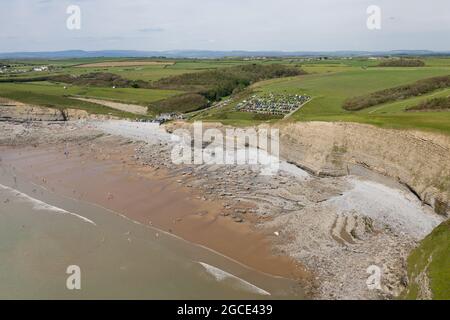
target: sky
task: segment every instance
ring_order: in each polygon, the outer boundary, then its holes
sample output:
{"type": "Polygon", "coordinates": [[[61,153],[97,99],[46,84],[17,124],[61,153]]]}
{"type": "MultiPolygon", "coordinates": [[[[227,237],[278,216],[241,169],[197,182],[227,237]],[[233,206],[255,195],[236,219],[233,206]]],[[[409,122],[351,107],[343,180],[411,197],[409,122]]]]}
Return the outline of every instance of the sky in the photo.
{"type": "Polygon", "coordinates": [[[151,51],[174,50],[237,50],[260,51],[264,50],[283,51],[388,50],[450,50],[450,0],[231,0],[0,0],[0,52],[31,51],[88,50],[144,50],[151,51]],[[367,8],[371,5],[377,5],[381,10],[381,29],[371,30],[367,27],[367,8]],[[78,5],[81,11],[80,29],[71,30],[67,28],[67,8],[71,5],[78,5]]]}

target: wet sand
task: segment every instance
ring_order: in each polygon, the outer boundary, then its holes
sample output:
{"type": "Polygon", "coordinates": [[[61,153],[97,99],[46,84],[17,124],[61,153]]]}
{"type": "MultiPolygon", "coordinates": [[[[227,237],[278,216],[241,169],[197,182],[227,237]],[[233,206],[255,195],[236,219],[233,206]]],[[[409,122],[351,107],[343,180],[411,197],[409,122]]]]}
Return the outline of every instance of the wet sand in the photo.
{"type": "Polygon", "coordinates": [[[211,251],[148,226],[131,221],[93,204],[61,196],[21,179],[17,179],[6,170],[1,170],[0,179],[0,262],[0,299],[280,299],[298,299],[304,297],[294,281],[269,276],[247,268],[211,251]],[[67,266],[76,264],[81,269],[81,290],[67,290],[67,266]],[[16,184],[20,191],[7,185],[16,184]]]}
{"type": "Polygon", "coordinates": [[[123,144],[119,147],[100,150],[98,145],[79,144],[69,144],[65,146],[13,147],[0,147],[2,165],[11,168],[17,176],[26,179],[55,193],[101,206],[142,224],[155,227],[194,243],[207,247],[240,263],[263,273],[306,282],[309,275],[302,266],[291,258],[273,253],[269,234],[255,229],[251,223],[236,223],[221,216],[223,204],[216,201],[202,201],[202,195],[191,188],[186,188],[178,184],[176,178],[170,176],[168,172],[139,165],[133,157],[135,153],[133,144],[123,144]],[[69,157],[64,156],[65,149],[69,150],[69,157]]]}
{"type": "MultiPolygon", "coordinates": [[[[443,219],[397,182],[387,183],[384,177],[373,177],[367,173],[351,175],[342,177],[322,177],[311,175],[291,164],[282,161],[277,175],[267,177],[247,166],[177,165],[171,160],[172,136],[163,130],[145,123],[121,121],[91,122],[80,121],[69,123],[1,123],[0,145],[9,147],[0,147],[0,167],[16,173],[19,183],[17,191],[33,182],[46,188],[50,194],[68,197],[80,204],[97,204],[103,208],[107,216],[156,229],[160,234],[180,240],[177,236],[188,240],[191,248],[196,243],[215,250],[223,255],[216,255],[228,261],[225,265],[197,258],[192,261],[204,262],[232,273],[265,290],[273,292],[267,285],[271,280],[267,273],[297,280],[293,287],[305,289],[308,297],[323,299],[394,299],[404,290],[406,273],[405,262],[411,249],[443,219]],[[381,290],[370,290],[367,286],[367,268],[372,265],[381,266],[383,274],[381,290]],[[233,273],[229,265],[238,260],[242,270],[233,273]],[[265,275],[266,279],[254,278],[255,274],[265,275]],[[66,149],[70,152],[68,157],[63,156],[66,149]],[[311,273],[303,272],[303,264],[311,273]]],[[[74,206],[72,212],[91,216],[90,212],[74,206]]],[[[279,288],[279,282],[286,282],[286,278],[275,278],[277,283],[274,287],[279,288]]],[[[293,297],[305,296],[294,292],[293,297]]]]}

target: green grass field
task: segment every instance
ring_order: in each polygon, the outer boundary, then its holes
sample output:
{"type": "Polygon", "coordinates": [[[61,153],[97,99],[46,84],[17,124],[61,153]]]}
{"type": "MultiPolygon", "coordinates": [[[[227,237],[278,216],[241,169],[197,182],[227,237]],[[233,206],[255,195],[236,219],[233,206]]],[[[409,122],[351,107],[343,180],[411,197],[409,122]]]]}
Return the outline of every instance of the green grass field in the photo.
{"type": "Polygon", "coordinates": [[[419,245],[411,254],[408,259],[408,276],[410,281],[408,290],[404,293],[404,298],[409,299],[418,299],[419,287],[417,276],[421,275],[429,279],[429,286],[432,294],[432,298],[438,300],[450,300],[450,224],[450,220],[442,224],[438,227],[427,237],[419,245]]]}
{"type": "Polygon", "coordinates": [[[4,83],[0,84],[0,96],[25,103],[58,108],[77,108],[98,113],[112,113],[118,115],[122,115],[122,113],[109,108],[100,108],[99,105],[81,101],[69,98],[72,96],[79,96],[89,98],[93,98],[110,100],[128,103],[138,104],[146,106],[152,102],[159,100],[178,94],[180,92],[168,90],[142,89],[126,88],[109,88],[87,87],[67,86],[66,90],[63,85],[44,82],[37,82],[33,83],[4,83]]]}
{"type": "MultiPolygon", "coordinates": [[[[17,68],[29,68],[33,66],[50,65],[54,68],[52,72],[32,72],[14,75],[1,74],[0,79],[19,78],[52,74],[65,74],[76,75],[95,72],[110,72],[131,80],[142,80],[151,82],[172,76],[252,63],[263,64],[282,64],[301,68],[310,74],[301,76],[263,81],[255,84],[243,92],[231,97],[230,103],[219,108],[213,108],[193,114],[192,120],[217,121],[229,124],[250,125],[268,121],[275,122],[277,118],[262,120],[251,114],[236,111],[235,106],[250,95],[257,93],[269,93],[308,94],[314,99],[292,116],[290,120],[297,121],[346,121],[373,124],[381,127],[430,130],[450,134],[450,111],[430,112],[405,112],[406,108],[416,105],[430,98],[450,96],[450,88],[437,91],[421,96],[374,106],[363,110],[350,112],[343,109],[342,105],[346,99],[371,93],[379,90],[412,83],[418,80],[437,76],[450,75],[450,57],[430,57],[421,59],[426,63],[426,67],[377,67],[380,61],[364,58],[319,60],[315,59],[295,58],[256,60],[225,59],[199,60],[187,59],[169,60],[173,65],[120,66],[100,68],[96,67],[77,67],[84,64],[109,61],[152,61],[152,59],[104,59],[100,58],[60,60],[37,60],[15,61],[17,68]]],[[[64,91],[62,84],[40,83],[19,84],[0,83],[0,96],[31,103],[40,104],[78,107],[66,95],[76,95],[146,105],[181,93],[173,90],[136,89],[128,88],[70,87],[64,91]]]]}
{"type": "Polygon", "coordinates": [[[68,74],[77,75],[94,72],[108,72],[116,74],[128,79],[133,80],[155,81],[165,77],[183,74],[228,67],[251,63],[283,63],[283,60],[256,61],[232,60],[225,59],[217,60],[192,60],[188,59],[178,60],[166,60],[175,64],[171,65],[149,65],[126,67],[122,66],[110,67],[79,67],[80,65],[103,62],[138,61],[155,61],[151,59],[109,59],[94,58],[90,59],[51,60],[35,60],[15,61],[14,64],[23,64],[15,69],[29,69],[36,66],[51,65],[55,67],[54,71],[48,72],[29,72],[22,74],[11,75],[9,74],[0,74],[0,79],[15,78],[23,78],[33,76],[42,76],[60,74],[68,74]]]}
{"type": "Polygon", "coordinates": [[[308,94],[314,99],[291,117],[293,121],[346,121],[373,124],[378,126],[392,128],[413,128],[443,132],[450,135],[450,112],[405,112],[406,108],[433,97],[442,97],[450,95],[450,88],[425,95],[391,103],[380,105],[354,112],[347,111],[342,108],[344,101],[348,98],[370,93],[376,91],[414,82],[421,79],[437,76],[450,75],[450,59],[446,58],[441,59],[433,58],[429,60],[425,59],[427,66],[419,68],[388,68],[374,67],[378,63],[374,61],[348,61],[315,63],[307,64],[302,68],[311,74],[297,77],[269,80],[255,84],[248,92],[247,96],[242,96],[232,102],[228,107],[217,110],[209,110],[194,117],[198,119],[203,118],[209,121],[220,121],[224,114],[228,114],[225,122],[230,123],[230,119],[238,119],[237,124],[251,124],[247,116],[239,117],[239,113],[234,110],[234,106],[240,101],[255,93],[267,93],[308,94]]]}
{"type": "MultiPolygon", "coordinates": [[[[116,74],[128,79],[133,80],[156,81],[163,78],[189,73],[193,73],[203,71],[236,66],[244,64],[255,63],[254,61],[232,60],[222,59],[224,60],[178,60],[172,65],[161,65],[122,67],[90,68],[73,67],[74,65],[69,66],[60,71],[73,74],[80,74],[92,72],[108,72],[116,74]]],[[[268,61],[257,61],[256,63],[266,64],[283,63],[283,60],[272,60],[268,61]]],[[[146,61],[143,59],[136,59],[140,61],[146,61]]],[[[78,61],[76,65],[80,64],[78,61]]]]}
{"type": "Polygon", "coordinates": [[[69,98],[57,95],[29,92],[25,96],[23,91],[15,92],[14,90],[7,93],[2,92],[0,96],[30,104],[60,109],[71,108],[84,110],[91,114],[105,114],[125,118],[137,118],[137,116],[132,114],[113,109],[102,105],[81,101],[75,101],[69,98]]]}

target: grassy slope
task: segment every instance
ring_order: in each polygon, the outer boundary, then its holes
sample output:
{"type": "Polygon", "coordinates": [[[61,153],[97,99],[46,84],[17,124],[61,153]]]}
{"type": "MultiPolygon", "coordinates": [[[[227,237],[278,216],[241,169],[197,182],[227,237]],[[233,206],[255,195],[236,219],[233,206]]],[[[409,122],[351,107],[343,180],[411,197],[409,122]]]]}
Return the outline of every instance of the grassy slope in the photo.
{"type": "Polygon", "coordinates": [[[133,80],[155,81],[166,77],[189,73],[239,65],[244,63],[243,61],[229,60],[178,60],[175,64],[166,66],[146,66],[124,67],[87,68],[67,68],[63,71],[66,73],[78,74],[94,72],[108,72],[117,74],[125,78],[133,80]]]}
{"type": "Polygon", "coordinates": [[[303,116],[316,115],[344,114],[349,113],[342,109],[342,105],[346,98],[362,94],[370,93],[377,90],[388,88],[401,84],[408,83],[424,78],[436,75],[443,75],[450,74],[450,68],[446,69],[436,68],[409,69],[390,69],[373,68],[365,70],[357,69],[352,71],[315,75],[304,77],[294,78],[287,81],[274,81],[273,83],[267,82],[258,89],[264,92],[288,92],[290,93],[303,92],[316,98],[313,102],[296,114],[297,118],[301,120],[303,116]]]}
{"type": "Polygon", "coordinates": [[[275,117],[271,119],[265,120],[258,119],[257,115],[253,113],[245,112],[233,111],[233,107],[227,107],[218,112],[217,110],[213,111],[209,111],[201,112],[190,120],[198,120],[210,122],[214,122],[219,121],[225,125],[246,126],[250,126],[259,124],[264,123],[272,123],[278,121],[280,117],[275,117]]]}
{"type": "MultiPolygon", "coordinates": [[[[94,63],[113,61],[131,61],[134,59],[109,59],[93,58],[91,59],[50,60],[37,60],[17,61],[24,64],[24,66],[16,69],[29,69],[33,66],[52,65],[58,68],[53,72],[29,72],[25,74],[19,74],[12,76],[9,74],[0,74],[0,79],[12,77],[17,78],[26,78],[34,76],[44,76],[54,74],[68,74],[77,75],[95,72],[107,72],[114,73],[131,80],[135,80],[154,81],[166,77],[177,75],[222,67],[232,66],[245,63],[243,61],[227,60],[209,60],[205,61],[201,60],[178,60],[174,65],[166,66],[140,66],[126,67],[122,66],[114,67],[76,67],[79,65],[94,63]]],[[[133,60],[146,61],[146,59],[135,59],[133,60]]]]}
{"type": "Polygon", "coordinates": [[[420,103],[433,98],[446,97],[450,96],[450,88],[446,88],[448,89],[438,90],[428,94],[399,101],[382,104],[372,107],[367,108],[364,110],[360,111],[360,113],[377,114],[383,114],[387,112],[392,113],[401,113],[406,110],[406,108],[418,105],[420,103]]]}
{"type": "MultiPolygon", "coordinates": [[[[235,66],[240,65],[253,63],[264,64],[289,64],[294,62],[278,59],[255,61],[250,61],[230,59],[214,60],[191,60],[187,59],[179,60],[168,60],[176,62],[174,65],[164,66],[158,66],[108,67],[92,67],[86,68],[77,66],[85,64],[112,61],[131,61],[135,60],[142,61],[152,61],[152,59],[111,59],[94,58],[90,59],[51,60],[36,60],[16,61],[24,64],[23,68],[28,69],[32,66],[52,65],[58,68],[52,73],[44,72],[29,72],[25,74],[14,75],[13,78],[27,78],[33,76],[44,76],[52,74],[70,74],[77,75],[95,72],[107,72],[114,73],[131,80],[135,80],[154,81],[163,78],[182,74],[235,66]]],[[[6,74],[0,74],[0,79],[8,78],[12,75],[6,74]]]]}
{"type": "MultiPolygon", "coordinates": [[[[63,85],[39,82],[22,84],[0,83],[0,95],[9,98],[29,103],[53,106],[81,108],[85,110],[94,109],[100,113],[103,111],[91,105],[68,99],[63,95],[77,95],[88,97],[114,100],[121,102],[148,105],[154,102],[182,93],[181,91],[171,90],[156,90],[119,88],[115,89],[109,88],[82,87],[72,86],[63,91],[63,85]]],[[[103,68],[81,68],[76,66],[83,64],[108,61],[121,61],[134,59],[108,59],[95,58],[91,59],[47,60],[37,60],[15,61],[24,64],[23,68],[39,65],[52,65],[58,68],[51,72],[30,72],[12,76],[14,78],[25,78],[64,74],[77,75],[95,72],[111,72],[132,80],[154,81],[165,77],[214,69],[252,63],[252,61],[234,60],[178,60],[175,64],[166,67],[162,66],[111,67],[103,68]]],[[[257,62],[258,63],[282,63],[282,60],[257,62]]],[[[0,79],[11,78],[11,75],[3,74],[0,79]]],[[[137,59],[141,61],[146,59],[137,59]]]]}
{"type": "Polygon", "coordinates": [[[195,121],[220,122],[226,125],[233,125],[242,127],[249,126],[257,125],[263,123],[270,123],[278,121],[280,119],[278,117],[274,117],[269,120],[265,120],[257,119],[257,115],[254,113],[236,111],[235,106],[254,91],[251,88],[243,92],[233,99],[225,106],[218,108],[212,108],[205,110],[197,112],[190,120],[195,121]]]}
{"type": "Polygon", "coordinates": [[[10,91],[6,94],[2,94],[1,89],[0,91],[1,96],[7,98],[25,103],[53,108],[61,109],[72,108],[77,109],[84,110],[91,114],[107,114],[119,117],[128,118],[137,118],[133,114],[124,112],[104,106],[97,104],[81,101],[75,101],[68,98],[55,95],[29,92],[24,96],[23,91],[19,92],[10,91]]]}
{"type": "Polygon", "coordinates": [[[114,100],[126,102],[131,102],[144,104],[162,99],[181,93],[180,91],[166,90],[145,89],[123,88],[115,88],[89,87],[69,86],[65,90],[63,84],[55,84],[44,82],[33,82],[31,83],[22,84],[14,83],[6,83],[0,84],[0,96],[10,91],[19,91],[57,95],[76,95],[114,100]]]}
{"type": "MultiPolygon", "coordinates": [[[[90,103],[72,99],[66,95],[77,95],[85,97],[89,97],[134,103],[145,105],[151,102],[162,99],[177,93],[172,91],[143,89],[121,88],[114,89],[110,88],[82,87],[71,86],[66,90],[60,85],[45,83],[34,83],[18,84],[4,83],[0,85],[0,96],[26,103],[61,108],[78,108],[93,113],[110,113],[120,116],[125,113],[113,109],[90,103]]],[[[130,116],[130,113],[125,116],[130,116]]]]}
{"type": "Polygon", "coordinates": [[[410,283],[408,291],[404,294],[406,299],[418,299],[419,286],[416,281],[416,277],[421,273],[425,272],[430,281],[430,287],[433,299],[442,300],[450,300],[450,220],[442,224],[420,243],[419,247],[412,252],[408,259],[408,275],[410,283]]]}
{"type": "MultiPolygon", "coordinates": [[[[173,65],[165,66],[126,67],[128,68],[120,67],[98,69],[98,71],[115,73],[125,78],[136,80],[155,81],[172,76],[175,76],[188,73],[193,73],[202,71],[235,66],[250,63],[240,60],[180,60],[173,65]]],[[[77,68],[80,70],[75,70],[79,73],[82,72],[85,73],[89,71],[84,68],[77,68]]]]}
{"type": "MultiPolygon", "coordinates": [[[[450,74],[450,65],[436,67],[414,68],[369,68],[365,70],[360,68],[354,68],[350,71],[343,71],[332,73],[325,73],[279,80],[280,79],[263,82],[255,86],[255,90],[265,92],[305,93],[315,98],[310,103],[293,115],[293,120],[304,121],[347,121],[368,123],[384,127],[405,128],[418,128],[428,130],[432,130],[450,133],[450,113],[441,112],[411,113],[402,112],[404,108],[415,101],[408,101],[382,106],[380,110],[373,111],[381,106],[377,106],[358,112],[349,112],[342,109],[342,105],[346,98],[412,82],[420,79],[434,76],[450,74]]],[[[440,94],[446,95],[446,92],[441,92],[440,94]]]]}
{"type": "MultiPolygon", "coordinates": [[[[434,76],[450,74],[450,58],[425,58],[427,66],[422,68],[377,68],[378,62],[365,59],[339,60],[307,61],[300,59],[276,59],[255,62],[264,64],[281,64],[300,66],[311,74],[307,76],[271,80],[258,83],[248,90],[247,94],[260,91],[271,92],[306,93],[315,99],[291,117],[293,120],[304,121],[322,120],[327,121],[349,121],[374,124],[383,127],[406,128],[416,128],[450,133],[450,112],[403,112],[406,107],[414,105],[428,97],[445,96],[449,91],[435,92],[425,96],[373,107],[357,112],[349,112],[342,109],[342,103],[347,98],[352,97],[434,76]]],[[[130,79],[157,80],[168,76],[251,63],[256,61],[231,60],[177,60],[175,64],[167,67],[159,66],[99,68],[97,71],[113,72],[130,79]]],[[[157,92],[142,92],[131,89],[91,88],[71,88],[69,93],[62,93],[109,99],[125,102],[144,104],[169,96],[169,93],[157,92]]],[[[221,121],[231,124],[245,125],[262,122],[245,113],[235,111],[233,107],[237,101],[218,110],[212,109],[199,114],[194,118],[212,121],[221,121]]],[[[44,61],[27,61],[28,65],[40,65],[53,64],[60,68],[57,73],[77,74],[95,71],[96,68],[77,68],[73,66],[93,62],[126,60],[124,59],[74,59],[70,60],[44,61]]],[[[18,87],[21,90],[13,90],[5,84],[0,84],[0,97],[2,92],[26,99],[31,99],[30,95],[23,97],[19,93],[23,90],[34,93],[35,98],[40,94],[51,95],[54,103],[54,94],[61,94],[50,90],[39,92],[18,87]]],[[[62,97],[59,103],[64,101],[64,106],[74,102],[62,97]]],[[[34,73],[39,76],[44,73],[34,73]]],[[[56,92],[60,89],[57,85],[56,92]]],[[[247,98],[241,95],[241,99],[247,98]]]]}
{"type": "MultiPolygon", "coordinates": [[[[293,120],[302,121],[349,121],[367,123],[385,127],[406,128],[419,128],[429,130],[435,130],[450,133],[450,113],[435,112],[419,113],[402,112],[404,108],[415,101],[407,101],[401,105],[384,106],[378,111],[372,111],[380,105],[360,112],[349,112],[342,109],[343,102],[349,97],[372,92],[376,90],[392,87],[401,84],[410,83],[417,80],[433,76],[450,74],[450,59],[433,59],[431,63],[434,66],[421,68],[380,68],[372,67],[378,62],[365,60],[331,61],[304,64],[303,68],[313,74],[297,77],[264,81],[252,86],[252,91],[248,93],[261,92],[287,93],[294,94],[299,93],[311,95],[314,99],[303,108],[293,115],[293,120]]],[[[234,111],[235,100],[230,106],[220,110],[211,110],[195,117],[213,121],[219,121],[223,120],[230,123],[230,118],[235,118],[238,123],[247,122],[248,116],[234,111]],[[224,120],[222,115],[226,112],[228,116],[224,120]]],[[[247,98],[241,96],[241,100],[247,98]]]]}

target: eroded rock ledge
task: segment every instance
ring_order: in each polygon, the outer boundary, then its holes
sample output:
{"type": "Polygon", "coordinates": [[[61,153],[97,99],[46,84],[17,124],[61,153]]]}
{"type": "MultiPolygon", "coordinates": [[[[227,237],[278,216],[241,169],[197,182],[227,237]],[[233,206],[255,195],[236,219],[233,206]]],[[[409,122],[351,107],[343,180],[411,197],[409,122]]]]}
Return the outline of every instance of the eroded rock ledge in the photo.
{"type": "MultiPolygon", "coordinates": [[[[169,173],[177,184],[195,191],[200,201],[221,201],[223,209],[216,218],[231,219],[236,223],[246,223],[266,234],[273,243],[275,253],[292,257],[312,272],[314,277],[304,287],[310,296],[321,299],[373,299],[397,297],[407,286],[406,259],[412,249],[444,219],[433,213],[429,206],[425,206],[412,194],[394,182],[397,187],[392,187],[364,178],[356,177],[352,173],[363,168],[357,161],[366,159],[368,169],[376,163],[383,163],[383,158],[396,160],[387,147],[382,146],[372,154],[364,149],[366,144],[374,143],[365,126],[359,127],[361,131],[347,131],[335,124],[299,124],[280,126],[282,157],[300,165],[323,177],[312,176],[292,166],[272,176],[264,176],[246,166],[228,166],[187,164],[179,165],[171,162],[172,138],[157,127],[153,131],[144,123],[119,121],[79,121],[67,123],[59,122],[0,123],[1,132],[0,145],[9,146],[70,145],[77,144],[88,151],[92,149],[102,154],[101,159],[108,159],[108,154],[113,150],[120,150],[122,143],[113,143],[118,135],[134,148],[133,162],[139,167],[144,166],[156,171],[162,170],[169,173]],[[382,271],[381,290],[370,290],[367,285],[367,269],[371,266],[377,266],[382,271]],[[348,134],[360,135],[356,142],[342,139],[348,134]],[[353,144],[361,141],[361,149],[357,149],[353,144]],[[331,177],[348,173],[352,174],[347,177],[331,177]]],[[[400,160],[392,163],[387,162],[386,168],[399,167],[404,174],[407,169],[400,160]]],[[[181,128],[192,129],[191,123],[168,124],[167,129],[181,128]]],[[[226,128],[216,124],[205,124],[204,128],[226,128]]],[[[375,133],[384,131],[375,127],[375,133]]],[[[383,180],[392,180],[376,175],[383,180]]]]}
{"type": "Polygon", "coordinates": [[[355,169],[355,166],[361,166],[382,174],[396,179],[401,183],[405,185],[425,203],[433,207],[436,212],[443,215],[449,214],[450,186],[450,137],[440,134],[408,130],[381,129],[370,125],[346,123],[309,122],[288,124],[280,127],[281,135],[281,156],[291,162],[309,169],[319,175],[345,175],[355,169]]]}
{"type": "Polygon", "coordinates": [[[110,116],[89,114],[87,111],[76,109],[60,109],[31,105],[3,98],[0,98],[0,121],[22,122],[35,121],[70,121],[91,119],[92,120],[100,120],[113,119],[114,117],[110,116]]]}
{"type": "MultiPolygon", "coordinates": [[[[425,204],[432,206],[436,213],[449,216],[450,210],[450,137],[442,134],[412,130],[400,130],[380,128],[370,125],[350,123],[312,122],[295,122],[297,123],[279,124],[273,127],[280,129],[280,154],[283,159],[317,176],[324,177],[328,176],[335,177],[356,173],[362,168],[393,178],[403,184],[425,204]]],[[[192,131],[192,125],[182,122],[175,122],[165,126],[170,132],[181,127],[192,131]]],[[[230,128],[219,123],[203,123],[204,129],[215,128],[223,131],[230,128]]],[[[268,128],[267,124],[256,128],[268,128]]]]}

